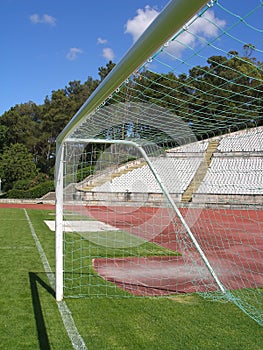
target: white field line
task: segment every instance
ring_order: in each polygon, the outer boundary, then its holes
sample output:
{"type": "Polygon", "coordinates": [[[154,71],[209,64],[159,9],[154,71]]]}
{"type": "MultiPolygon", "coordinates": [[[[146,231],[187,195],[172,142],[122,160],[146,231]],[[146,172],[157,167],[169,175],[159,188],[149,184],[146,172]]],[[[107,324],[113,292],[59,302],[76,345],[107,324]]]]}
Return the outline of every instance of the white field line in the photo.
{"type": "MultiPolygon", "coordinates": [[[[57,302],[58,308],[61,315],[64,326],[67,332],[71,342],[74,350],[87,350],[86,344],[83,339],[79,333],[77,329],[70,311],[65,301],[57,302]]],[[[45,272],[46,273],[51,287],[55,290],[55,276],[52,271],[44,251],[36,233],[26,210],[24,208],[25,215],[28,223],[40,256],[45,272]]]]}

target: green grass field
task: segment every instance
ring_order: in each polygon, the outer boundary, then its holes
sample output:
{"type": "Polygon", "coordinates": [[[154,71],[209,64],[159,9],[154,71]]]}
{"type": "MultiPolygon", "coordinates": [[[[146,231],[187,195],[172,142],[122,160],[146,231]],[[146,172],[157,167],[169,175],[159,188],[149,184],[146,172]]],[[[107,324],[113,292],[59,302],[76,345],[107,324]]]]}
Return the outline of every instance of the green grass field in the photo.
{"type": "MultiPolygon", "coordinates": [[[[210,302],[196,295],[183,295],[174,297],[160,298],[96,298],[66,299],[66,303],[71,313],[78,331],[85,342],[87,349],[98,350],[135,349],[188,350],[200,349],[263,350],[263,328],[230,303],[210,302]]],[[[69,349],[73,348],[66,331],[54,295],[54,291],[51,287],[30,229],[24,209],[1,209],[0,211],[1,264],[0,307],[0,349],[39,349],[43,350],[54,349],[69,349]]],[[[42,210],[26,210],[53,272],[54,270],[54,235],[45,224],[44,220],[54,220],[54,213],[42,210]]]]}

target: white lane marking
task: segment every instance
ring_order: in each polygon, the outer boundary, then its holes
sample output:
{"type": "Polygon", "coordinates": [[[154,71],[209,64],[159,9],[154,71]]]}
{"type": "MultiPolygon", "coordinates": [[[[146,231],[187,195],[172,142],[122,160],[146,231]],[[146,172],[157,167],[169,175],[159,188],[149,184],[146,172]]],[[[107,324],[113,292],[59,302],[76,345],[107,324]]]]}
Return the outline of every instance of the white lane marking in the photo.
{"type": "MultiPolygon", "coordinates": [[[[70,311],[65,301],[57,302],[58,308],[61,315],[64,326],[67,332],[71,342],[74,350],[87,350],[86,344],[83,339],[79,333],[77,329],[70,311]]],[[[55,276],[51,269],[47,258],[41,244],[35,231],[32,223],[25,208],[24,208],[25,215],[31,231],[33,237],[39,253],[40,257],[49,281],[51,287],[55,290],[55,276]]]]}

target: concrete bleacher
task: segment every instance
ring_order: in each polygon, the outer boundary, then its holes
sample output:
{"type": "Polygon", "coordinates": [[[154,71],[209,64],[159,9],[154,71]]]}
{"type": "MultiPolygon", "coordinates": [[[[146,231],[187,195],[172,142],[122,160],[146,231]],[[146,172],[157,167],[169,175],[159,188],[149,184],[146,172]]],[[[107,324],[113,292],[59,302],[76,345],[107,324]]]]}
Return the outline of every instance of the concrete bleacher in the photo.
{"type": "Polygon", "coordinates": [[[263,185],[263,127],[259,127],[248,130],[240,131],[222,136],[216,151],[214,152],[212,160],[205,177],[198,189],[193,195],[192,199],[194,203],[207,203],[205,204],[218,203],[240,205],[241,203],[248,204],[262,205],[263,185]]]}
{"type": "MultiPolygon", "coordinates": [[[[164,157],[162,158],[158,158],[152,161],[153,166],[158,173],[163,183],[170,193],[183,193],[187,187],[199,166],[202,159],[198,157],[189,159],[185,157],[181,158],[164,157]]],[[[150,169],[148,165],[144,165],[144,166],[129,172],[119,177],[106,182],[100,186],[94,187],[93,192],[126,192],[139,193],[143,192],[156,193],[162,193],[161,188],[150,169]]]]}
{"type": "Polygon", "coordinates": [[[218,147],[218,152],[259,152],[263,150],[263,127],[255,128],[249,130],[236,132],[231,134],[229,134],[223,137],[222,138],[218,147]]]}
{"type": "Polygon", "coordinates": [[[209,142],[210,141],[206,140],[204,141],[199,141],[188,144],[182,145],[178,147],[170,149],[167,152],[168,155],[172,155],[174,152],[175,154],[182,153],[184,154],[206,152],[209,142]]]}
{"type": "Polygon", "coordinates": [[[263,159],[258,157],[225,157],[215,156],[212,161],[203,182],[198,189],[197,193],[218,194],[263,194],[262,173],[263,175],[263,159]]]}
{"type": "MultiPolygon", "coordinates": [[[[152,163],[164,185],[172,196],[178,202],[202,204],[220,203],[225,204],[237,204],[242,203],[262,205],[263,183],[263,126],[253,129],[237,132],[207,140],[181,146],[167,151],[165,156],[152,159],[152,163]]],[[[143,200],[144,202],[150,198],[153,203],[161,201],[163,196],[161,188],[148,165],[142,163],[136,168],[131,168],[119,176],[109,176],[102,181],[93,180],[93,187],[88,190],[85,195],[86,200],[103,200],[107,194],[110,201],[120,201],[124,200],[137,201],[143,200]]]]}

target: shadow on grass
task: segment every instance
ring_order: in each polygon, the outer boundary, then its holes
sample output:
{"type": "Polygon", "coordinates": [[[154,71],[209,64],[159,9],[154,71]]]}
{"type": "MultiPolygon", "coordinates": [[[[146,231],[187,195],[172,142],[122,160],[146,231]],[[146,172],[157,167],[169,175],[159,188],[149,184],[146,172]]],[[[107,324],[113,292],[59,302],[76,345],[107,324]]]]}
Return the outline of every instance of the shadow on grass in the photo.
{"type": "Polygon", "coordinates": [[[43,315],[38,289],[38,285],[46,289],[48,293],[49,293],[54,297],[55,297],[55,293],[53,289],[42,280],[36,273],[30,272],[29,273],[30,285],[31,291],[32,301],[34,312],[35,319],[37,328],[39,344],[41,350],[49,350],[50,346],[43,315]]]}

